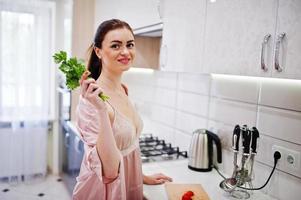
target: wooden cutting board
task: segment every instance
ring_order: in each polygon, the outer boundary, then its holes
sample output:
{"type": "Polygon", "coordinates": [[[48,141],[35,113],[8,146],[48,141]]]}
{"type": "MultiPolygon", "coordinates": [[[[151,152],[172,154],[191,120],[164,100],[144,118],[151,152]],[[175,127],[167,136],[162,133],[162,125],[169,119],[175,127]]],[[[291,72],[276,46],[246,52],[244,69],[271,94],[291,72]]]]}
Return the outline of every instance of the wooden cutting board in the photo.
{"type": "Polygon", "coordinates": [[[201,184],[181,184],[171,183],[167,183],[166,182],[165,187],[167,194],[169,200],[181,200],[184,193],[190,190],[190,191],[194,192],[194,195],[193,200],[210,200],[209,196],[207,194],[202,187],[201,184]]]}

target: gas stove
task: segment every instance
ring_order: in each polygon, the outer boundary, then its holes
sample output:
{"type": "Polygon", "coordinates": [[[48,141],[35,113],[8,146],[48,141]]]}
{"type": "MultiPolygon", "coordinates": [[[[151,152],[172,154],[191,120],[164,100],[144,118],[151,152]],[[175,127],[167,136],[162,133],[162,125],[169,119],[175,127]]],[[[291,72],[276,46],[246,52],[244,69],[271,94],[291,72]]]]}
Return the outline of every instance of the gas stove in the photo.
{"type": "Polygon", "coordinates": [[[166,160],[183,159],[188,157],[187,152],[188,151],[181,151],[180,152],[179,147],[173,147],[170,143],[166,143],[165,140],[159,139],[158,137],[154,136],[151,134],[142,134],[139,139],[139,143],[141,152],[141,158],[143,163],[147,162],[162,161],[166,160]]]}

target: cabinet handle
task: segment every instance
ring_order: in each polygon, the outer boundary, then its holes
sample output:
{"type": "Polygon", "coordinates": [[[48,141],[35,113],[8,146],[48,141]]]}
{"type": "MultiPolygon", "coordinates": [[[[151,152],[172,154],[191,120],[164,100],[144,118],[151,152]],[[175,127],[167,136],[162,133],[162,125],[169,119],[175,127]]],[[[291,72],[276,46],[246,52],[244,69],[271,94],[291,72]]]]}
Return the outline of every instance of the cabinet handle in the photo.
{"type": "Polygon", "coordinates": [[[261,68],[263,71],[267,71],[268,69],[266,66],[265,61],[264,57],[265,58],[264,54],[265,56],[266,47],[271,36],[271,34],[266,34],[268,35],[265,35],[262,43],[261,56],[261,68]]]}
{"type": "Polygon", "coordinates": [[[279,61],[279,53],[280,45],[283,39],[286,35],[285,33],[280,33],[277,38],[275,50],[275,66],[274,64],[275,69],[279,72],[280,72],[284,69],[280,66],[279,61]]]}

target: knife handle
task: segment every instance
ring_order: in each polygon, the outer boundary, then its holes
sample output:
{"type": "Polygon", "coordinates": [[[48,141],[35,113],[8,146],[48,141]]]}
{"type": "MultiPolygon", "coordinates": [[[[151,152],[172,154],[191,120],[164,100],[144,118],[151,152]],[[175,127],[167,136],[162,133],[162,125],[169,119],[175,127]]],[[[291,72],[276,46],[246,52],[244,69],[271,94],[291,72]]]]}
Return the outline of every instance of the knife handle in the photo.
{"type": "Polygon", "coordinates": [[[247,127],[245,124],[242,128],[242,135],[243,139],[242,137],[243,153],[245,154],[249,154],[250,152],[250,144],[251,136],[251,132],[247,127]]]}
{"type": "Polygon", "coordinates": [[[232,146],[233,150],[238,151],[239,151],[239,147],[240,131],[240,126],[238,125],[236,125],[233,131],[232,146]]]}
{"type": "Polygon", "coordinates": [[[259,136],[259,132],[257,128],[255,127],[253,127],[252,130],[252,136],[251,151],[253,153],[257,153],[257,143],[259,136]]]}

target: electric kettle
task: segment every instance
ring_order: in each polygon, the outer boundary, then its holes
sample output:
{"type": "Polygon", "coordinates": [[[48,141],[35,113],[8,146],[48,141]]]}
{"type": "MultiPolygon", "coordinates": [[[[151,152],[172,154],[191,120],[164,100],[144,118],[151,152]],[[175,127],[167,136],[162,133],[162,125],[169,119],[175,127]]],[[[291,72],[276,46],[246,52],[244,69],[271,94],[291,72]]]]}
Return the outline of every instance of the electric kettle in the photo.
{"type": "Polygon", "coordinates": [[[219,137],[215,134],[205,129],[198,129],[193,132],[193,134],[191,140],[189,151],[189,157],[188,168],[196,171],[205,172],[211,171],[214,164],[213,163],[213,158],[215,157],[213,149],[213,142],[214,142],[216,146],[217,162],[220,163],[222,162],[222,156],[221,143],[219,137]]]}

